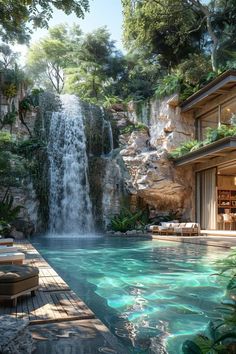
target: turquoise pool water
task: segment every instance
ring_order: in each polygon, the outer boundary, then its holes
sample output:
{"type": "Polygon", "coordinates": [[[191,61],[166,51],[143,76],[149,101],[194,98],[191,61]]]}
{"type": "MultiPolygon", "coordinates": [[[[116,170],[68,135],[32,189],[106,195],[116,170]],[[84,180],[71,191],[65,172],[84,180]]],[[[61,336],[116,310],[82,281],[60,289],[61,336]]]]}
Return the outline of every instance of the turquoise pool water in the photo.
{"type": "Polygon", "coordinates": [[[226,256],[227,251],[220,249],[195,245],[147,240],[99,237],[95,238],[89,237],[85,238],[56,238],[38,237],[33,243],[45,258],[72,288],[123,343],[133,353],[163,353],[176,354],[181,353],[181,345],[185,339],[197,332],[203,330],[210,318],[218,317],[216,307],[223,295],[223,289],[211,275],[214,271],[211,263],[218,258],[226,256]]]}

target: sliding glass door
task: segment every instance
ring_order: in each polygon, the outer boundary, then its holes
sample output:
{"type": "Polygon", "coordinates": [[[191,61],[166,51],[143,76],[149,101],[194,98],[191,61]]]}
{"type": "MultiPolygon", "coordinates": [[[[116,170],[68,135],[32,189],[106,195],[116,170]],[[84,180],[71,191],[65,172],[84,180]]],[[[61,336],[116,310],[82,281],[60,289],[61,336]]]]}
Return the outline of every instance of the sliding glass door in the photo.
{"type": "Polygon", "coordinates": [[[217,200],[216,195],[216,167],[211,169],[205,170],[197,173],[196,178],[196,214],[197,220],[200,224],[202,229],[209,230],[216,229],[216,204],[217,200]]]}

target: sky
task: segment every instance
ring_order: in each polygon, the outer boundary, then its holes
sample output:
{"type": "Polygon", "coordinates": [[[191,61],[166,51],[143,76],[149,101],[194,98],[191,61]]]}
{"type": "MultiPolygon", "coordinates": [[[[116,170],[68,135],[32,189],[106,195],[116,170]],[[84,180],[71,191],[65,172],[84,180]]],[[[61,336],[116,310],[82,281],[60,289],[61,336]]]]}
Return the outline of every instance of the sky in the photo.
{"type": "MultiPolygon", "coordinates": [[[[122,11],[121,0],[90,0],[90,13],[86,13],[84,19],[77,18],[74,14],[67,16],[62,11],[56,10],[55,11],[52,18],[49,23],[49,26],[52,27],[58,24],[65,23],[72,24],[74,23],[79,24],[83,31],[84,32],[90,32],[99,27],[106,26],[111,34],[111,38],[116,41],[117,48],[123,50],[122,41],[122,11]]],[[[39,39],[47,34],[47,30],[37,29],[31,37],[31,43],[39,40],[39,39]]],[[[27,50],[26,46],[15,45],[14,50],[22,54],[22,58],[21,62],[24,63],[27,50]]]]}

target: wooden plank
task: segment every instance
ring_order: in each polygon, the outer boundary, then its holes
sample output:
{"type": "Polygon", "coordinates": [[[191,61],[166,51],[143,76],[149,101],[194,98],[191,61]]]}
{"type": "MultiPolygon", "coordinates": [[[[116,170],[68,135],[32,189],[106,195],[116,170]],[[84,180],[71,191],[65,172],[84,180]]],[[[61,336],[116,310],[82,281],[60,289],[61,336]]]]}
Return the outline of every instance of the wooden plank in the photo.
{"type": "Polygon", "coordinates": [[[51,299],[52,297],[54,311],[56,318],[67,318],[68,316],[66,314],[64,309],[60,303],[61,302],[57,300],[59,299],[57,298],[55,293],[50,293],[51,299]]]}
{"type": "Polygon", "coordinates": [[[16,309],[9,303],[0,304],[0,314],[10,314],[19,318],[28,318],[31,324],[51,323],[52,322],[70,321],[96,318],[92,311],[88,308],[82,300],[77,297],[67,284],[56,272],[41,256],[34,247],[27,242],[20,241],[15,243],[20,250],[24,251],[26,255],[26,263],[30,265],[38,267],[40,280],[40,287],[33,298],[30,294],[19,297],[16,309]]]}

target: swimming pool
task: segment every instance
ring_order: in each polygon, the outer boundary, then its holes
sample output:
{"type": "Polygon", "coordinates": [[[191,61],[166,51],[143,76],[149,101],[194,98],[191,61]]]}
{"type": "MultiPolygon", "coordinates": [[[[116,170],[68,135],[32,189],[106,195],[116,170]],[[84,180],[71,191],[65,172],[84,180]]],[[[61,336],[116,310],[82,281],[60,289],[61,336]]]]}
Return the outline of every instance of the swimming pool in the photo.
{"type": "Polygon", "coordinates": [[[196,245],[146,240],[131,238],[85,237],[87,238],[39,237],[32,242],[44,257],[96,314],[123,343],[133,353],[163,353],[176,354],[181,353],[181,345],[185,339],[197,332],[203,330],[210,318],[218,317],[215,307],[219,302],[224,293],[222,288],[211,275],[214,271],[211,263],[218,258],[222,258],[227,254],[226,250],[196,245]]]}

